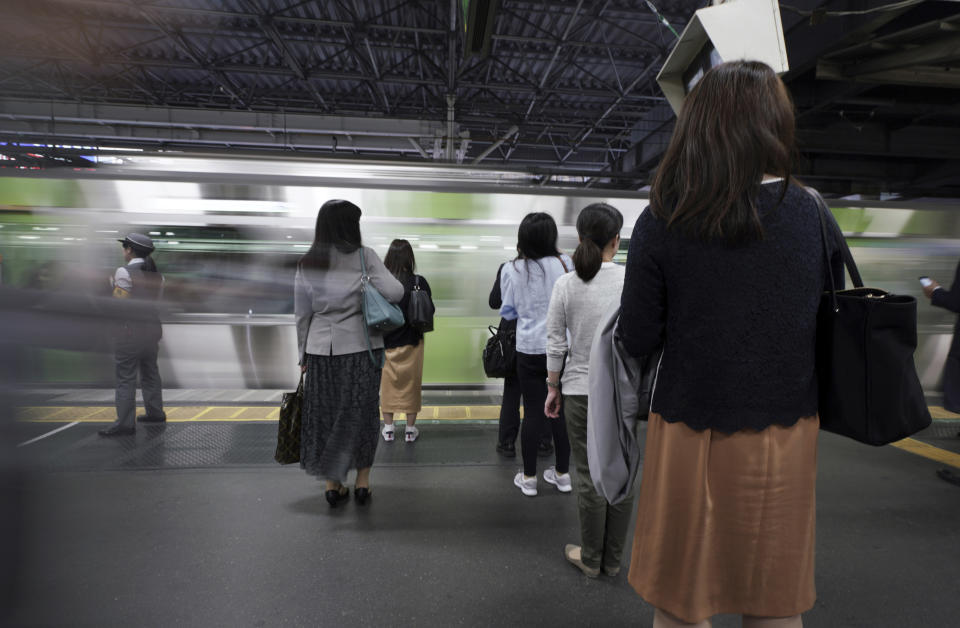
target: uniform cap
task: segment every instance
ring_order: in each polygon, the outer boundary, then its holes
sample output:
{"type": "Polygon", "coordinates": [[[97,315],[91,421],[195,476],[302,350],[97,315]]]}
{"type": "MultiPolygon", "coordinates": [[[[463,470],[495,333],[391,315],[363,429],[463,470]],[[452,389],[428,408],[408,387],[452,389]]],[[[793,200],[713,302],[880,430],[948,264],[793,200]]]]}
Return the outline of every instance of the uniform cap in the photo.
{"type": "Polygon", "coordinates": [[[124,239],[118,240],[128,246],[131,246],[146,250],[149,252],[153,252],[155,248],[151,238],[145,235],[138,233],[129,233],[124,239]]]}

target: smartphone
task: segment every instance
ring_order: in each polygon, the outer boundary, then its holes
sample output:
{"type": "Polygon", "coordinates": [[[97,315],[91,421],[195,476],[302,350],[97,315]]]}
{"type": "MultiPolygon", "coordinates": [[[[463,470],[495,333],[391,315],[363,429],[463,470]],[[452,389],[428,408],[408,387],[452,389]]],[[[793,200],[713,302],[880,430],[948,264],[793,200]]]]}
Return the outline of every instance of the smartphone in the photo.
{"type": "Polygon", "coordinates": [[[919,279],[920,282],[923,287],[928,287],[933,283],[928,276],[920,276],[919,279]]]}

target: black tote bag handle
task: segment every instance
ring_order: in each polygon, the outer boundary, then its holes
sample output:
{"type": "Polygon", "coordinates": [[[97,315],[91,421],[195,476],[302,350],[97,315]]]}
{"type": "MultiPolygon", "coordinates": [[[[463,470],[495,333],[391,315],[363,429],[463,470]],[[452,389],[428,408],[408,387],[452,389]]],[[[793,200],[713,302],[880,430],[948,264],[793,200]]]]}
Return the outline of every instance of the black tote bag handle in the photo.
{"type": "MultiPolygon", "coordinates": [[[[830,281],[829,290],[831,294],[831,304],[834,312],[838,312],[838,306],[836,296],[835,280],[831,263],[828,244],[828,234],[824,217],[824,213],[829,211],[827,204],[819,193],[814,188],[806,188],[816,201],[818,208],[818,219],[820,224],[823,255],[830,281]]],[[[841,235],[840,239],[841,251],[844,265],[856,289],[864,286],[861,276],[844,237],[841,235]]]]}

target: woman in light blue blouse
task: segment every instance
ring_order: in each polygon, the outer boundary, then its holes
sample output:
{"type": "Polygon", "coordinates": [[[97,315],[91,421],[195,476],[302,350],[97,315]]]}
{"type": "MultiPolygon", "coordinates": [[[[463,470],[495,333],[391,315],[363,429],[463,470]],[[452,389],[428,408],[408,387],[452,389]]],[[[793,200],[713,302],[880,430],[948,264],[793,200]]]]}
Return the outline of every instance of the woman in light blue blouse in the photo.
{"type": "MultiPolygon", "coordinates": [[[[557,227],[552,217],[545,213],[531,213],[524,217],[518,231],[517,258],[503,266],[501,277],[502,305],[499,312],[504,319],[518,321],[516,334],[517,356],[517,374],[523,398],[524,417],[521,427],[521,450],[524,469],[515,475],[514,483],[526,496],[535,496],[537,492],[536,466],[538,441],[545,422],[544,405],[547,396],[546,321],[553,286],[558,278],[573,268],[572,259],[557,250],[557,227]]],[[[561,418],[549,422],[555,446],[556,464],[544,472],[544,480],[566,493],[572,490],[569,468],[570,447],[564,422],[561,418]]]]}

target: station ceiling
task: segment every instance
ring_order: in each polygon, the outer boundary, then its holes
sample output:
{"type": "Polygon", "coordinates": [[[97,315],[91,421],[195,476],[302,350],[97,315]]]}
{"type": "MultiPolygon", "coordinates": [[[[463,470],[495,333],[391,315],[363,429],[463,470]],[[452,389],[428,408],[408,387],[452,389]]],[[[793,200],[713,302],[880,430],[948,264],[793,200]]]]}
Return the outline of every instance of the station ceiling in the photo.
{"type": "MultiPolygon", "coordinates": [[[[449,163],[532,172],[541,184],[640,189],[647,184],[665,148],[675,119],[654,79],[686,22],[707,1],[645,0],[34,0],[5,3],[0,30],[0,136],[7,161],[21,165],[83,164],[88,148],[38,152],[36,144],[242,153],[287,153],[420,163],[449,163]]],[[[950,0],[794,0],[780,5],[791,69],[785,78],[797,106],[800,177],[832,196],[874,198],[960,197],[960,3],[950,0]]]]}

